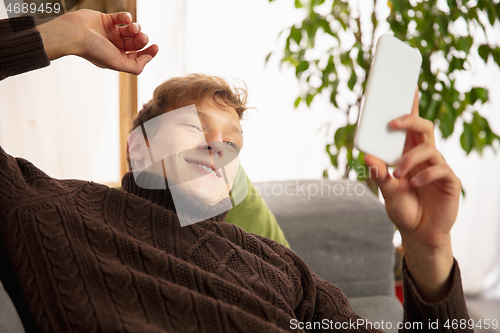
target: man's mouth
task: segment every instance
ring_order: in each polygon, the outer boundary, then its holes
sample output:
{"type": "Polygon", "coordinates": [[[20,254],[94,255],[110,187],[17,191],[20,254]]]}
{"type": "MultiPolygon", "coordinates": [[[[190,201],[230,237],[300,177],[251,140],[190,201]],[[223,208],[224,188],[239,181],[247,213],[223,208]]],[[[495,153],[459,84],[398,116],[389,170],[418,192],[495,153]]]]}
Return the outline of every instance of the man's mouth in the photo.
{"type": "Polygon", "coordinates": [[[203,169],[208,172],[213,174],[214,176],[221,177],[220,170],[213,170],[215,169],[214,166],[208,163],[196,160],[186,159],[185,160],[186,162],[190,164],[193,164],[203,169]]]}

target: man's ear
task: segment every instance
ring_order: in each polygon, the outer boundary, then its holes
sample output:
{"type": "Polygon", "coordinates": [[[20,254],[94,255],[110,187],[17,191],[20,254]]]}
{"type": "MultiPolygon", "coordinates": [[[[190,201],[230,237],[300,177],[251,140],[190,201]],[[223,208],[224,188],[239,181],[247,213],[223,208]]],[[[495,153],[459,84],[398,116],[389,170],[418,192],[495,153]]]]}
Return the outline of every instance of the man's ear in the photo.
{"type": "Polygon", "coordinates": [[[133,130],[128,137],[127,156],[132,162],[136,162],[143,161],[146,155],[146,149],[147,149],[143,135],[137,131],[133,130]]]}

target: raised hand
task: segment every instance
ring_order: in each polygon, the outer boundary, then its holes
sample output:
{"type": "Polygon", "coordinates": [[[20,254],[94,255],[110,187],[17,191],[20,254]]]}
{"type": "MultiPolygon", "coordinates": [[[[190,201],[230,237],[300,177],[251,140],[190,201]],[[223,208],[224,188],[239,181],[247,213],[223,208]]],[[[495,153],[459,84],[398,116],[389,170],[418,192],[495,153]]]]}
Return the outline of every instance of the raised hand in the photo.
{"type": "Polygon", "coordinates": [[[385,204],[388,215],[401,232],[407,263],[410,271],[415,278],[417,286],[429,300],[437,300],[446,290],[446,284],[453,262],[451,247],[450,231],[457,217],[461,183],[435,146],[433,122],[419,117],[418,106],[418,97],[416,93],[411,115],[406,115],[392,121],[388,124],[394,129],[401,130],[408,130],[403,155],[399,160],[392,177],[389,173],[385,163],[371,155],[364,156],[366,164],[379,172],[372,172],[371,177],[380,188],[385,200],[385,204]]]}
{"type": "Polygon", "coordinates": [[[144,67],[158,52],[158,46],[154,44],[143,50],[148,42],[148,37],[142,32],[139,24],[131,23],[132,19],[130,13],[125,12],[106,14],[90,10],[81,10],[63,15],[37,27],[41,34],[45,49],[49,59],[53,60],[66,55],[76,55],[86,59],[100,67],[137,74],[141,73],[144,67]]]}

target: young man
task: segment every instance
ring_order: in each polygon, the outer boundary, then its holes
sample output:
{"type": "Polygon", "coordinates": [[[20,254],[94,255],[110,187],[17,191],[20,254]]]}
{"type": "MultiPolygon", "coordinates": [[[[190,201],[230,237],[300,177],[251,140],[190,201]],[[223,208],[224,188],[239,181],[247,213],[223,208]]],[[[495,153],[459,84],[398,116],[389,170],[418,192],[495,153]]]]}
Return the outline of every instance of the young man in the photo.
{"type": "MultiPolygon", "coordinates": [[[[360,324],[342,291],[314,274],[297,254],[272,240],[245,232],[236,226],[224,222],[227,212],[219,206],[228,204],[216,185],[213,192],[202,177],[220,177],[214,171],[217,158],[223,158],[225,150],[216,148],[230,141],[242,147],[238,110],[229,102],[207,103],[204,98],[191,101],[183,107],[195,104],[201,125],[174,129],[194,132],[175,132],[192,140],[193,145],[173,144],[162,136],[148,136],[147,121],[143,121],[144,144],[138,135],[130,140],[129,153],[131,161],[139,164],[136,174],[129,171],[122,180],[124,192],[93,183],[74,180],[57,180],[49,177],[26,160],[11,157],[0,148],[0,238],[4,255],[1,279],[13,299],[27,329],[48,332],[86,331],[193,332],[290,332],[292,322],[332,323],[323,331],[338,331],[379,332],[360,324]],[[216,215],[181,228],[174,195],[203,214],[211,214],[217,209],[216,215]],[[175,186],[195,181],[180,189],[172,190],[164,177],[179,169],[158,166],[164,158],[171,158],[171,163],[187,170],[181,170],[175,186]],[[212,168],[195,169],[199,163],[191,154],[197,153],[208,150],[212,168]],[[164,144],[172,148],[155,159],[154,149],[164,149],[164,144]],[[165,185],[159,189],[149,185],[158,183],[159,178],[165,185]]],[[[405,286],[405,322],[422,322],[424,330],[430,321],[440,323],[436,332],[452,331],[441,325],[448,320],[463,321],[468,319],[458,265],[451,252],[450,231],[456,217],[461,184],[435,148],[432,124],[418,116],[418,102],[416,98],[412,114],[391,122],[393,129],[407,129],[407,140],[403,156],[392,178],[388,173],[385,164],[370,155],[366,159],[367,164],[378,168],[378,175],[372,174],[385,198],[388,215],[400,230],[405,248],[403,271],[405,286]]],[[[10,49],[2,59],[10,65],[0,67],[4,76],[41,67],[60,56],[71,54],[82,56],[100,66],[139,74],[144,66],[158,52],[155,44],[140,52],[148,41],[137,25],[115,26],[132,21],[126,13],[106,15],[90,11],[82,11],[65,15],[39,27],[40,36],[29,19],[12,20],[10,29],[0,22],[0,37],[9,40],[10,49]]],[[[159,107],[161,115],[177,111],[176,106],[164,106],[159,107]]],[[[232,176],[236,164],[234,159],[223,165],[229,166],[228,174],[232,176]]],[[[159,121],[159,126],[171,128],[173,123],[159,121]]],[[[223,183],[232,185],[231,177],[223,183]]]]}
{"type": "MultiPolygon", "coordinates": [[[[289,246],[276,220],[239,163],[238,155],[243,145],[243,135],[239,122],[247,108],[246,103],[247,94],[245,88],[235,89],[222,78],[198,74],[193,74],[182,78],[172,78],[155,89],[152,100],[145,104],[134,120],[128,142],[129,165],[134,172],[136,182],[145,181],[151,182],[152,178],[137,177],[143,171],[158,174],[164,177],[156,178],[158,184],[148,184],[141,187],[156,188],[166,188],[164,178],[168,180],[170,190],[174,187],[207,204],[215,204],[227,197],[232,207],[225,222],[233,223],[248,232],[255,233],[277,241],[285,246],[289,246]],[[233,119],[229,122],[225,121],[226,115],[230,115],[233,119]]],[[[183,221],[192,213],[192,208],[179,206],[181,202],[176,202],[176,211],[183,226],[194,222],[183,221]]],[[[196,222],[205,219],[199,216],[196,222]]]]}

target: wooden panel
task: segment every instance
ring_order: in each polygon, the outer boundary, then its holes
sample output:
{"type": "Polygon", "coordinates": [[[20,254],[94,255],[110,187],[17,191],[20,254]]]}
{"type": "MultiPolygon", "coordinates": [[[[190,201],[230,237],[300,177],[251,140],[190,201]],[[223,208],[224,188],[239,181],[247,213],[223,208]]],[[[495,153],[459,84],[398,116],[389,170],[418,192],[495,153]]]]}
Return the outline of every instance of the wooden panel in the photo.
{"type": "Polygon", "coordinates": [[[128,7],[132,8],[134,12],[133,16],[135,19],[135,0],[134,3],[128,3],[131,1],[125,0],[80,0],[76,6],[74,4],[77,0],[64,0],[67,6],[74,6],[72,10],[86,9],[90,9],[106,13],[113,13],[121,11],[128,11],[132,12],[133,11],[126,8],[128,7]]]}
{"type": "Polygon", "coordinates": [[[129,130],[132,124],[132,120],[137,113],[137,76],[121,72],[119,75],[120,105],[120,126],[119,124],[120,132],[120,179],[129,169],[126,152],[129,130]]]}
{"type": "MultiPolygon", "coordinates": [[[[120,122],[119,126],[120,134],[120,179],[129,169],[127,158],[127,144],[129,131],[134,117],[137,113],[137,103],[138,99],[137,94],[137,76],[131,74],[120,72],[119,75],[119,86],[120,122]]],[[[134,21],[136,21],[136,0],[127,0],[127,9],[132,15],[134,21]]]]}

